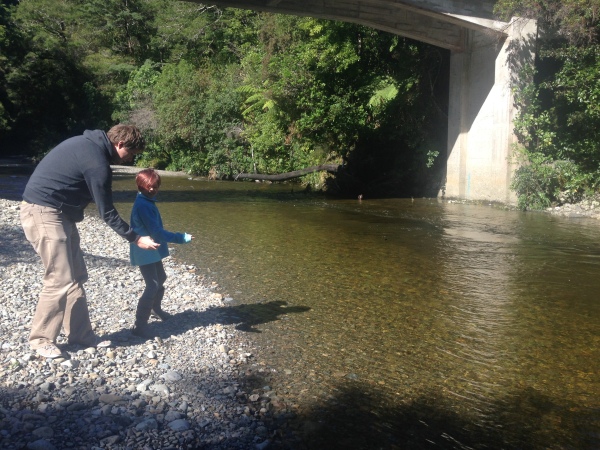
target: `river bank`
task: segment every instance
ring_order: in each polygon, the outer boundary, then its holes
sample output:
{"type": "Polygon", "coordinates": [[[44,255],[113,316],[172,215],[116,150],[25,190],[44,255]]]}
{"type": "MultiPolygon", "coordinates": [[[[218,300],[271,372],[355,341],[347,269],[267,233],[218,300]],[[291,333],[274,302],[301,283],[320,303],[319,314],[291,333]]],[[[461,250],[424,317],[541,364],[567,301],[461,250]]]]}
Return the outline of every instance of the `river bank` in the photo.
{"type": "MultiPolygon", "coordinates": [[[[583,219],[587,218],[600,220],[600,194],[592,198],[587,198],[578,203],[573,204],[567,203],[547,208],[543,211],[537,211],[552,215],[576,219],[583,219]]],[[[142,169],[132,166],[111,166],[115,174],[134,174],[142,169]]],[[[192,177],[184,172],[174,172],[159,170],[158,173],[162,176],[192,177]]],[[[449,202],[460,203],[474,203],[478,204],[483,202],[478,201],[474,202],[464,201],[448,200],[449,202]]],[[[503,207],[515,208],[507,205],[500,205],[503,207]]]]}
{"type": "Polygon", "coordinates": [[[164,309],[174,315],[171,321],[150,323],[158,338],[147,341],[133,336],[129,330],[133,322],[137,300],[143,289],[143,281],[138,269],[129,265],[128,244],[95,217],[88,215],[79,227],[89,275],[86,287],[91,319],[97,334],[114,342],[110,349],[68,347],[62,334],[57,342],[67,357],[49,360],[40,357],[28,347],[28,332],[41,287],[42,265],[24,236],[19,221],[19,202],[0,199],[0,222],[3,238],[0,254],[0,279],[2,286],[0,361],[0,447],[4,449],[168,449],[208,448],[213,449],[291,448],[281,443],[284,419],[291,412],[283,399],[260,381],[268,378],[254,358],[254,349],[244,333],[236,329],[245,318],[226,306],[233,300],[219,293],[219,286],[198,276],[194,267],[176,260],[177,248],[165,262],[167,276],[164,309]]]}
{"type": "MultiPolygon", "coordinates": [[[[577,203],[572,204],[566,203],[547,208],[543,211],[535,211],[573,219],[579,219],[588,218],[598,220],[600,219],[600,194],[593,197],[584,199],[577,203]]],[[[35,168],[35,164],[27,158],[18,157],[0,159],[0,169],[8,173],[23,174],[28,174],[35,168]]],[[[133,166],[117,165],[111,166],[114,174],[136,174],[141,168],[133,166]]],[[[156,170],[162,176],[196,178],[182,171],[176,171],[156,170]]],[[[472,202],[465,200],[445,200],[454,203],[470,203],[485,204],[481,201],[472,202]]],[[[499,205],[500,207],[513,209],[513,205],[499,205]]]]}

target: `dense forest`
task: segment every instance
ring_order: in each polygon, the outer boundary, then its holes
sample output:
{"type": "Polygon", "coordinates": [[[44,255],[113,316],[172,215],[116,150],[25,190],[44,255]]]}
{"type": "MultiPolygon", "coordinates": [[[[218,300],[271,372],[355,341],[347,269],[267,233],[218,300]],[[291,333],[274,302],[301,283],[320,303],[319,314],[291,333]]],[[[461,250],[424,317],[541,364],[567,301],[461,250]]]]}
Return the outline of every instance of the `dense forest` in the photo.
{"type": "MultiPolygon", "coordinates": [[[[149,145],[136,164],[218,178],[231,178],[240,173],[281,173],[323,164],[344,165],[345,169],[327,188],[346,194],[415,195],[422,193],[435,175],[437,157],[446,140],[445,96],[448,54],[440,49],[368,28],[338,22],[214,7],[195,3],[164,0],[27,0],[6,2],[0,12],[2,68],[0,72],[0,143],[3,153],[17,152],[41,155],[64,138],[90,128],[106,129],[116,122],[135,123],[145,132],[149,145]]],[[[323,172],[305,176],[303,182],[322,189],[328,176],[323,172]]]]}
{"type": "MultiPolygon", "coordinates": [[[[447,129],[448,51],[354,24],[215,7],[208,4],[163,0],[4,0],[0,9],[0,154],[27,154],[38,158],[63,139],[89,128],[107,129],[116,122],[134,123],[144,131],[149,147],[136,164],[218,178],[233,178],[240,173],[282,173],[324,164],[343,165],[344,170],[333,177],[321,172],[303,176],[303,183],[346,195],[435,195],[444,171],[447,129]]],[[[597,32],[600,0],[536,1],[499,0],[497,14],[506,21],[515,16],[535,18],[540,26],[536,66],[524,68],[522,80],[534,80],[514,87],[520,114],[515,123],[520,142],[514,154],[521,162],[513,183],[522,208],[540,208],[562,201],[575,201],[600,189],[600,105],[600,65],[597,32]]]]}

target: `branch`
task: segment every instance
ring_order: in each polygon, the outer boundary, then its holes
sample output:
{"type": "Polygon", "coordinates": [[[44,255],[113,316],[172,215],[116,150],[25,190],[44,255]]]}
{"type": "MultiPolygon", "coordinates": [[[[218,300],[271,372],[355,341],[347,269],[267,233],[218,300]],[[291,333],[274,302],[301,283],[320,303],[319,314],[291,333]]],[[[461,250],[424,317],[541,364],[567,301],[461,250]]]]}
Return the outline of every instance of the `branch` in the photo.
{"type": "Polygon", "coordinates": [[[235,182],[239,179],[267,180],[268,181],[282,181],[300,177],[307,174],[322,171],[326,171],[332,173],[336,173],[340,167],[340,165],[334,164],[322,164],[324,165],[314,166],[303,169],[290,172],[272,175],[260,174],[240,173],[235,178],[235,182]]]}

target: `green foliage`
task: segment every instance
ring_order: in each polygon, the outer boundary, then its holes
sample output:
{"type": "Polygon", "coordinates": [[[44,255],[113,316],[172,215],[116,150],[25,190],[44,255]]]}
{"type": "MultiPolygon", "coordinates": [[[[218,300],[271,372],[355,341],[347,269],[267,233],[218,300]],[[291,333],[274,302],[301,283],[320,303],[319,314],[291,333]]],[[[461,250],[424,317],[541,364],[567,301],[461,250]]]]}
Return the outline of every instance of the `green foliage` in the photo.
{"type": "Polygon", "coordinates": [[[113,119],[119,122],[130,122],[134,123],[142,130],[146,133],[152,133],[156,125],[154,114],[154,108],[152,100],[153,89],[160,75],[159,65],[148,59],[143,65],[130,73],[128,82],[115,95],[113,119]]]}
{"type": "Polygon", "coordinates": [[[14,8],[10,8],[8,5],[4,3],[0,5],[0,136],[10,131],[13,121],[11,112],[12,106],[9,98],[10,92],[6,81],[6,77],[11,67],[12,61],[18,58],[22,52],[22,47],[20,43],[22,40],[17,28],[12,18],[12,12],[14,8]]]}
{"type": "Polygon", "coordinates": [[[598,36],[598,19],[600,11],[600,0],[498,0],[495,6],[495,12],[505,20],[509,20],[513,17],[525,17],[537,20],[543,32],[546,36],[545,39],[552,39],[556,38],[567,41],[571,45],[587,45],[596,41],[598,36]]]}
{"type": "Polygon", "coordinates": [[[543,153],[527,153],[527,160],[517,170],[511,186],[517,195],[519,208],[525,210],[541,210],[560,203],[575,203],[582,200],[585,194],[593,192],[597,185],[598,174],[585,173],[574,163],[568,160],[558,161],[549,159],[543,153]]]}
{"type": "MultiPolygon", "coordinates": [[[[164,0],[22,0],[0,14],[0,43],[2,63],[9,57],[8,69],[0,72],[5,87],[0,86],[0,128],[15,135],[13,123],[36,131],[37,148],[50,147],[60,139],[91,127],[107,128],[116,121],[138,124],[148,139],[147,151],[137,159],[137,164],[218,177],[233,176],[241,172],[285,172],[328,162],[346,163],[361,184],[381,175],[405,177],[432,168],[438,159],[438,146],[430,138],[438,117],[428,113],[434,110],[432,91],[441,58],[428,46],[353,24],[216,7],[205,4],[164,0]]],[[[328,177],[318,173],[305,179],[320,187],[328,177]]]]}
{"type": "Polygon", "coordinates": [[[517,169],[511,187],[516,192],[518,203],[518,207],[524,210],[528,209],[539,210],[549,207],[556,198],[558,187],[557,175],[555,169],[543,154],[528,154],[528,161],[517,169]]]}
{"type": "Polygon", "coordinates": [[[233,152],[237,152],[236,130],[242,118],[239,112],[240,98],[233,86],[234,76],[231,71],[212,69],[196,69],[189,63],[182,61],[177,64],[165,65],[155,84],[152,97],[157,119],[156,134],[161,144],[173,150],[169,167],[194,173],[206,174],[212,169],[229,174],[233,169],[228,157],[233,152]]]}
{"type": "Polygon", "coordinates": [[[118,15],[133,2],[117,2],[106,11],[106,2],[66,0],[23,0],[15,3],[8,16],[3,15],[8,24],[2,29],[11,31],[4,34],[9,50],[1,53],[7,56],[2,72],[4,95],[0,94],[7,125],[0,135],[2,142],[15,142],[23,152],[42,153],[64,138],[81,132],[86,128],[105,128],[111,124],[110,116],[111,110],[110,100],[120,81],[126,81],[134,59],[114,54],[111,49],[101,48],[108,33],[94,20],[114,13],[118,15]],[[91,15],[90,9],[94,6],[99,16],[91,15]]]}
{"type": "Polygon", "coordinates": [[[391,81],[387,82],[373,94],[373,96],[369,99],[368,106],[374,110],[376,110],[380,108],[388,102],[394,100],[397,96],[399,92],[398,88],[394,84],[393,80],[389,80],[391,81]]]}
{"type": "Polygon", "coordinates": [[[587,81],[587,87],[579,88],[576,81],[584,71],[569,75],[563,69],[572,70],[569,64],[563,64],[562,69],[555,72],[543,82],[525,84],[518,93],[517,98],[521,105],[521,112],[515,120],[515,130],[522,145],[520,159],[521,167],[516,171],[512,185],[517,194],[519,207],[523,209],[542,209],[554,204],[577,201],[596,188],[600,180],[598,169],[600,165],[599,138],[596,128],[599,124],[595,105],[589,105],[586,99],[595,96],[594,90],[599,78],[598,74],[587,81]]]}
{"type": "Polygon", "coordinates": [[[435,150],[428,150],[426,156],[427,154],[427,161],[426,166],[427,168],[431,168],[434,166],[435,162],[439,155],[439,151],[435,150]]]}
{"type": "Polygon", "coordinates": [[[76,47],[71,43],[76,21],[71,3],[64,1],[57,2],[24,0],[13,8],[3,10],[4,30],[3,39],[6,44],[6,52],[2,51],[3,59],[1,100],[5,127],[0,130],[4,148],[17,145],[22,153],[43,153],[58,140],[83,130],[87,123],[98,122],[105,109],[105,102],[93,84],[93,77],[81,63],[76,47]]]}
{"type": "Polygon", "coordinates": [[[599,23],[597,13],[600,9],[600,0],[587,1],[573,0],[565,1],[547,0],[542,2],[502,0],[495,7],[506,17],[521,15],[538,19],[541,39],[538,44],[538,61],[535,67],[525,66],[519,76],[519,82],[515,87],[515,100],[521,111],[515,121],[515,129],[521,147],[519,159],[522,165],[515,174],[513,185],[523,209],[540,209],[552,204],[577,201],[583,196],[596,190],[600,181],[600,47],[597,41],[599,23]]]}
{"type": "MultiPolygon", "coordinates": [[[[424,128],[428,125],[424,111],[433,104],[428,101],[420,101],[428,98],[421,88],[420,80],[425,76],[423,47],[388,34],[349,24],[306,18],[273,15],[265,18],[261,32],[259,45],[242,60],[245,84],[240,90],[245,96],[244,115],[244,137],[252,148],[253,160],[259,171],[286,171],[328,161],[351,160],[358,146],[369,145],[373,156],[380,149],[387,154],[375,157],[386,166],[386,158],[394,165],[406,165],[399,148],[411,147],[416,150],[425,138],[424,128]]],[[[425,155],[415,151],[421,165],[425,168],[425,155]]],[[[408,173],[417,166],[412,164],[401,173],[408,173]]]]}
{"type": "Polygon", "coordinates": [[[162,0],[163,6],[157,11],[156,22],[158,27],[157,32],[153,39],[153,45],[159,52],[154,59],[163,61],[174,62],[184,59],[196,66],[202,66],[208,61],[215,65],[226,65],[239,62],[243,55],[250,50],[257,37],[257,28],[260,21],[260,15],[256,12],[232,8],[221,10],[213,6],[183,1],[162,0]]]}

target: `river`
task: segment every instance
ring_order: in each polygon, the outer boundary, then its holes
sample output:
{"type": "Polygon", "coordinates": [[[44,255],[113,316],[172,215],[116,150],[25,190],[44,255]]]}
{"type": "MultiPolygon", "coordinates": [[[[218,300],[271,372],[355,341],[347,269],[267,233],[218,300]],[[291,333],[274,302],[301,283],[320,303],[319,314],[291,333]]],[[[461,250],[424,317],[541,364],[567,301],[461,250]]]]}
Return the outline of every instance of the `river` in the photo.
{"type": "MultiPolygon", "coordinates": [[[[540,213],[524,213],[494,206],[456,203],[434,199],[335,199],[304,194],[298,187],[244,182],[211,182],[164,176],[158,202],[167,230],[188,232],[196,236],[192,245],[176,246],[174,256],[198,267],[198,272],[215,281],[237,314],[231,319],[254,343],[255,370],[250,381],[276,391],[297,420],[296,431],[304,434],[306,448],[375,449],[543,449],[600,449],[600,222],[590,219],[573,220],[540,213]]],[[[115,176],[114,187],[117,208],[127,219],[136,193],[132,175],[115,176]]]]}
{"type": "MultiPolygon", "coordinates": [[[[600,223],[590,219],[575,220],[534,213],[512,211],[488,205],[473,205],[426,199],[381,199],[345,200],[308,196],[294,186],[252,183],[212,182],[164,177],[158,203],[167,228],[192,233],[196,238],[193,245],[178,247],[175,254],[217,282],[235,306],[248,305],[249,311],[237,327],[252,334],[265,383],[278,392],[310,426],[316,442],[339,448],[594,448],[600,440],[600,223]]],[[[123,215],[129,215],[134,178],[125,176],[114,181],[123,215]]]]}

